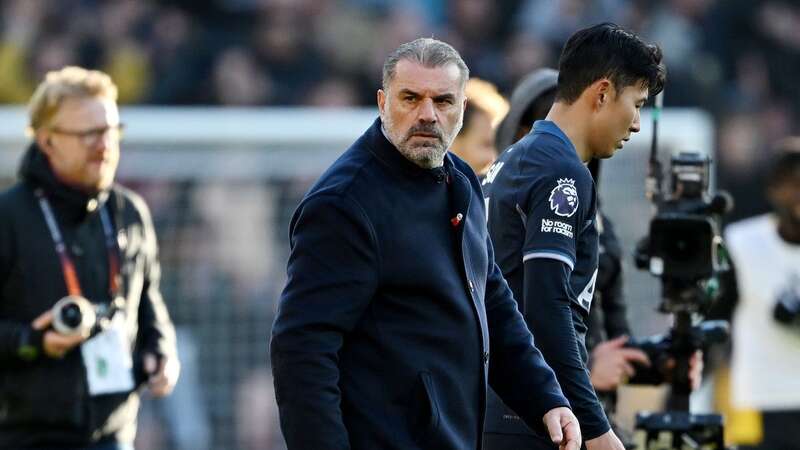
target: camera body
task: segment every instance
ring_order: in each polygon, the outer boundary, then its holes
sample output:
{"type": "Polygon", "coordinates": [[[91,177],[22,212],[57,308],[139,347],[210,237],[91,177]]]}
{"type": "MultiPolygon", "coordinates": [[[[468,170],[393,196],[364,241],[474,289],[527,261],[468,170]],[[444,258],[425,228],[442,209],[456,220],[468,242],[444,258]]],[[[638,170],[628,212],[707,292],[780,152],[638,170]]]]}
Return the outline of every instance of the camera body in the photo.
{"type": "Polygon", "coordinates": [[[55,331],[65,336],[80,335],[86,337],[105,330],[111,326],[111,321],[117,311],[123,310],[125,302],[123,297],[115,297],[110,304],[97,304],[79,295],[69,295],[60,299],[51,309],[53,316],[53,327],[55,331]]]}
{"type": "MultiPolygon", "coordinates": [[[[657,210],[650,223],[648,236],[638,244],[635,256],[637,267],[648,270],[661,279],[662,293],[661,312],[676,314],[674,325],[667,334],[629,341],[628,346],[642,349],[653,363],[652,369],[638,368],[634,382],[646,384],[659,384],[670,379],[680,379],[685,373],[672,377],[658,367],[670,358],[687,360],[694,352],[710,343],[722,342],[727,339],[727,323],[720,321],[696,323],[695,313],[702,312],[719,295],[717,275],[729,269],[719,229],[719,217],[731,208],[732,202],[727,194],[721,193],[712,196],[709,190],[711,158],[696,152],[683,152],[672,157],[669,171],[670,189],[666,195],[652,195],[657,210]]],[[[688,383],[683,379],[681,392],[688,392],[688,383]]]]}
{"type": "Polygon", "coordinates": [[[711,279],[728,268],[724,255],[717,217],[732,209],[732,202],[728,194],[720,193],[713,195],[709,194],[710,158],[695,152],[683,152],[672,157],[670,169],[670,193],[663,198],[654,198],[657,212],[649,224],[649,234],[638,245],[636,251],[636,264],[638,268],[648,270],[663,280],[665,287],[665,303],[662,307],[662,312],[675,312],[686,309],[697,311],[702,305],[690,304],[703,296],[691,295],[672,295],[677,292],[711,279]]]}
{"type": "Polygon", "coordinates": [[[59,333],[66,336],[80,335],[85,336],[89,336],[97,321],[97,311],[95,306],[87,299],[81,296],[75,295],[69,295],[59,300],[52,308],[53,318],[53,328],[59,333]]]}
{"type": "Polygon", "coordinates": [[[724,321],[698,322],[702,314],[719,293],[717,276],[729,268],[719,228],[719,217],[732,209],[732,201],[727,193],[710,194],[709,185],[711,159],[696,152],[683,152],[671,158],[670,173],[670,189],[666,195],[662,194],[661,171],[655,157],[651,158],[651,198],[657,210],[650,223],[648,235],[637,246],[635,257],[637,267],[648,270],[661,279],[662,297],[659,311],[674,315],[674,324],[666,334],[630,341],[628,345],[643,350],[652,362],[652,368],[637,367],[637,373],[632,382],[651,384],[671,383],[671,390],[666,413],[646,414],[637,417],[636,427],[639,448],[648,450],[682,448],[687,439],[698,444],[697,448],[724,449],[721,415],[701,416],[689,413],[689,397],[691,390],[689,361],[694,353],[712,343],[724,342],[728,337],[728,324],[724,321]]]}

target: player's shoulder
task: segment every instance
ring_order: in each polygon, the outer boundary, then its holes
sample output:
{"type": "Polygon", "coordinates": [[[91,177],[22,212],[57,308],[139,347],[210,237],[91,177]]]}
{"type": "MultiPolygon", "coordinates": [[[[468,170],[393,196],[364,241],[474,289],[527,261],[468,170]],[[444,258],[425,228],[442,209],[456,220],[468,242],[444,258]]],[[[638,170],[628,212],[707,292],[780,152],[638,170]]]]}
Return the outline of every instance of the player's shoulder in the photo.
{"type": "Polygon", "coordinates": [[[518,159],[521,169],[535,172],[540,175],[563,176],[559,174],[570,174],[574,177],[588,175],[573,146],[564,138],[550,132],[535,132],[527,135],[515,145],[520,155],[518,159]]]}

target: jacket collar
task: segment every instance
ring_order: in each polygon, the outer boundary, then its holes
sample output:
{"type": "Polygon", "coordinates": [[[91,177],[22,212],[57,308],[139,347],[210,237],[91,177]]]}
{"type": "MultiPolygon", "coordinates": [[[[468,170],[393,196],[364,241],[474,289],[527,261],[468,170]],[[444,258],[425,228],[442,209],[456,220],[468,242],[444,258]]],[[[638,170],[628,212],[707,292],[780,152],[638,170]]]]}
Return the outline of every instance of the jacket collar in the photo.
{"type": "Polygon", "coordinates": [[[445,155],[443,166],[431,169],[426,169],[419,166],[409,160],[404,156],[400,152],[387,138],[382,128],[382,123],[380,118],[376,118],[372,125],[365,133],[363,137],[371,153],[383,164],[391,171],[399,175],[414,178],[428,177],[434,181],[441,181],[443,176],[447,176],[453,171],[453,162],[449,150],[445,155]]]}
{"type": "Polygon", "coordinates": [[[92,194],[76,189],[61,182],[54,174],[47,158],[34,141],[28,148],[23,156],[19,171],[19,176],[23,181],[34,189],[42,189],[61,220],[65,220],[72,223],[83,221],[89,216],[97,212],[102,207],[109,196],[109,190],[105,190],[92,194]]]}

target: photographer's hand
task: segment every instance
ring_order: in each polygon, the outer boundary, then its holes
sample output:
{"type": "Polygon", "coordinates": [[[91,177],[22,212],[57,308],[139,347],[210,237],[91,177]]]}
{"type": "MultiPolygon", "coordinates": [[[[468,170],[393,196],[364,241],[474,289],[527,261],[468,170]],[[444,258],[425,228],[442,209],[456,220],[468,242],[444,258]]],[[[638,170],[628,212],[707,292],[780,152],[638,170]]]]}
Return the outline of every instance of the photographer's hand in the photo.
{"type": "Polygon", "coordinates": [[[626,379],[632,377],[635,371],[632,363],[639,363],[646,366],[650,366],[650,361],[645,353],[637,349],[623,347],[628,340],[628,336],[622,336],[603,342],[596,346],[592,353],[592,364],[590,378],[592,384],[597,391],[613,391],[626,379]]]}
{"type": "MultiPolygon", "coordinates": [[[[699,389],[702,382],[702,375],[704,367],[703,356],[703,352],[700,350],[696,350],[689,360],[689,369],[688,376],[692,391],[699,389]]],[[[671,372],[675,367],[676,363],[674,358],[670,358],[666,364],[666,370],[671,372]]],[[[671,380],[671,375],[666,379],[671,380]]]]}
{"type": "Polygon", "coordinates": [[[703,358],[703,354],[701,350],[697,350],[692,356],[690,360],[689,367],[689,377],[692,388],[692,390],[698,390],[702,382],[702,376],[704,365],[703,358]]]}
{"type": "Polygon", "coordinates": [[[160,357],[152,353],[148,352],[143,355],[144,370],[148,375],[148,387],[151,393],[156,397],[163,397],[169,395],[174,388],[179,377],[180,369],[180,363],[176,358],[160,357]]]}
{"type": "Polygon", "coordinates": [[[81,344],[87,337],[79,334],[70,336],[63,335],[51,329],[46,329],[51,326],[53,319],[53,315],[51,310],[47,310],[32,321],[32,327],[36,330],[46,330],[43,335],[42,346],[46,355],[52,358],[63,358],[64,355],[73,348],[81,344]]]}

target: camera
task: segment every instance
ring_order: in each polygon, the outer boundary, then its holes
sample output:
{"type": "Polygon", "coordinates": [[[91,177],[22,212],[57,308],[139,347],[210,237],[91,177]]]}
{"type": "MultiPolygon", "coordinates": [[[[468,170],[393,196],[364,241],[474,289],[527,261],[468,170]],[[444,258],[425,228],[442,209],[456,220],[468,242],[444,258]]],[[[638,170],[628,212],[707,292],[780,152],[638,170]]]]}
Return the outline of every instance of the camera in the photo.
{"type": "Polygon", "coordinates": [[[95,325],[97,316],[94,305],[87,299],[81,296],[74,295],[70,295],[59,300],[52,308],[53,318],[53,328],[59,333],[66,336],[79,335],[88,336],[95,325]]]}
{"type": "Polygon", "coordinates": [[[733,204],[727,193],[708,194],[711,159],[696,152],[683,152],[671,158],[671,193],[667,198],[655,197],[657,212],[650,224],[648,236],[637,246],[636,261],[637,267],[648,270],[653,274],[669,281],[689,283],[710,278],[726,268],[718,224],[714,217],[728,212],[733,204]]]}
{"type": "Polygon", "coordinates": [[[109,327],[113,314],[121,307],[122,299],[118,297],[109,306],[102,304],[95,304],[80,295],[69,295],[59,300],[52,308],[54,330],[63,335],[68,336],[79,335],[87,337],[109,327]]]}
{"type": "Polygon", "coordinates": [[[648,195],[657,210],[649,225],[649,234],[636,246],[635,261],[638,268],[647,270],[661,280],[662,300],[658,310],[674,315],[674,323],[666,334],[630,341],[627,345],[644,350],[652,363],[652,368],[638,367],[632,383],[653,384],[670,383],[671,390],[666,413],[638,413],[635,426],[638,448],[647,450],[689,448],[724,449],[722,418],[719,414],[696,415],[689,412],[689,396],[691,392],[689,377],[689,360],[696,351],[712,343],[722,343],[728,339],[728,324],[724,321],[701,321],[702,314],[719,295],[719,275],[729,269],[724,244],[719,231],[719,218],[732,208],[732,200],[727,193],[711,194],[709,190],[711,159],[697,152],[683,152],[671,157],[669,172],[669,192],[663,189],[663,175],[657,157],[654,137],[648,181],[648,195]]]}

